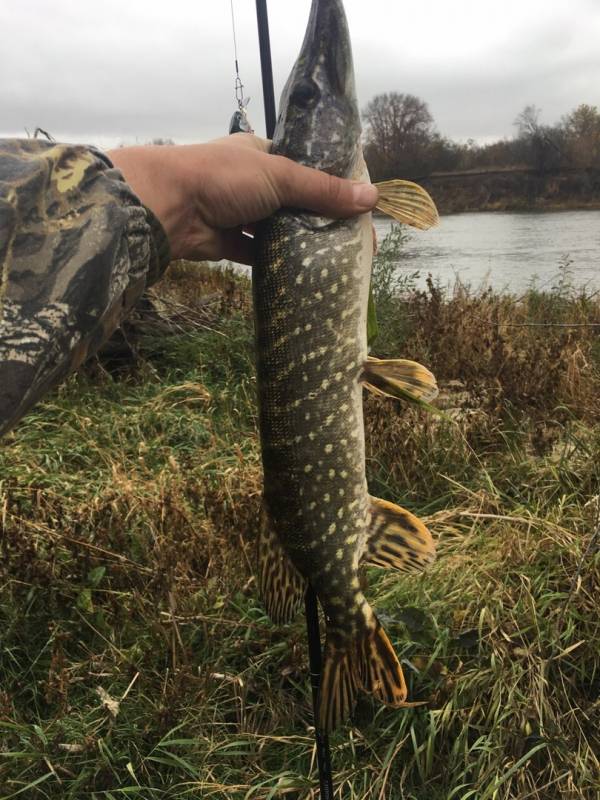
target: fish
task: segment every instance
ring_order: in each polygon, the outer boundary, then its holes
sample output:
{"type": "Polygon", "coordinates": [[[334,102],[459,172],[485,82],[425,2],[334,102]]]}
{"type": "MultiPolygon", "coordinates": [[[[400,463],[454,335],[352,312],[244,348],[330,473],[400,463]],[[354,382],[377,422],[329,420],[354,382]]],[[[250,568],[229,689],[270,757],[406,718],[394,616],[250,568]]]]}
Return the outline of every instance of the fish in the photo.
{"type": "MultiPolygon", "coordinates": [[[[313,587],[325,615],[326,635],[316,720],[318,728],[329,732],[350,716],[361,690],[396,708],[407,704],[407,687],[399,660],[384,629],[362,590],[359,570],[365,564],[407,572],[420,571],[434,559],[435,548],[431,533],[416,516],[391,502],[370,496],[366,479],[362,387],[382,395],[428,402],[438,393],[434,377],[426,368],[410,360],[377,359],[368,355],[367,316],[373,250],[371,213],[344,220],[331,220],[302,209],[280,209],[256,230],[257,260],[252,276],[260,440],[264,480],[258,539],[257,584],[267,612],[275,623],[289,623],[301,608],[308,583],[313,587]]],[[[271,151],[339,177],[370,181],[362,152],[360,115],[357,103],[349,32],[342,0],[313,0],[303,46],[283,91],[271,151]]],[[[379,185],[379,209],[420,229],[437,223],[437,211],[427,192],[411,182],[398,180],[379,185]]]]}

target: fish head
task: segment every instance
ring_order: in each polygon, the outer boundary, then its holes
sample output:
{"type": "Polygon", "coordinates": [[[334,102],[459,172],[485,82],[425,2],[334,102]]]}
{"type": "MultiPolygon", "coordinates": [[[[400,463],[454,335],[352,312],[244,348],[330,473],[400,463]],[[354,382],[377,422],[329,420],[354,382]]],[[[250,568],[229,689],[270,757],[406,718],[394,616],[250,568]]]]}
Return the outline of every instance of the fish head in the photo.
{"type": "Polygon", "coordinates": [[[308,24],[302,48],[282,93],[279,116],[273,139],[272,152],[285,156],[305,165],[322,170],[339,177],[351,177],[362,154],[360,142],[361,131],[360,116],[357,104],[350,38],[342,0],[313,0],[308,24]]]}

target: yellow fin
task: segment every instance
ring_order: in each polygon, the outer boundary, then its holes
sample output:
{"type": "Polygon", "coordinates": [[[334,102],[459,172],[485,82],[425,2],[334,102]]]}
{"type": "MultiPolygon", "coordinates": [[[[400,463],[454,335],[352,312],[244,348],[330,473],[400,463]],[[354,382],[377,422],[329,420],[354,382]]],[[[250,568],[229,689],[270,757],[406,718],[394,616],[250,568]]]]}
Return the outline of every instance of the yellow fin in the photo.
{"type": "Polygon", "coordinates": [[[329,634],[326,642],[318,705],[318,725],[322,731],[331,731],[348,718],[354,708],[359,689],[372,694],[383,703],[396,707],[413,704],[406,703],[407,689],[402,669],[396,654],[383,628],[372,610],[368,609],[369,623],[361,636],[342,647],[329,634]]]}
{"type": "Polygon", "coordinates": [[[390,502],[371,496],[369,533],[366,548],[362,558],[363,562],[380,567],[390,568],[405,572],[419,572],[435,559],[435,544],[427,527],[412,513],[390,502]]]}
{"type": "Polygon", "coordinates": [[[435,378],[429,370],[417,362],[403,359],[391,359],[381,360],[370,356],[363,366],[363,382],[366,388],[375,393],[416,402],[427,403],[436,397],[438,393],[438,389],[435,378]]]}
{"type": "Polygon", "coordinates": [[[367,635],[359,643],[359,656],[358,661],[359,677],[362,688],[373,695],[382,702],[393,707],[400,707],[413,704],[406,703],[407,689],[401,665],[385,631],[376,617],[373,613],[372,625],[367,635]]]}
{"type": "Polygon", "coordinates": [[[291,621],[296,615],[302,606],[306,585],[304,579],[292,563],[281,544],[273,527],[268,511],[263,503],[261,510],[260,530],[258,540],[258,580],[260,595],[269,616],[274,622],[283,624],[291,621]]]}
{"type": "Polygon", "coordinates": [[[353,658],[353,650],[343,650],[333,645],[329,639],[325,645],[324,663],[322,671],[319,691],[318,718],[319,728],[324,731],[331,731],[344,721],[354,709],[359,683],[353,658]]]}
{"type": "Polygon", "coordinates": [[[439,220],[438,212],[434,202],[428,192],[417,184],[405,180],[395,179],[374,184],[379,192],[379,200],[375,208],[399,221],[419,229],[425,230],[438,224],[439,220]]]}

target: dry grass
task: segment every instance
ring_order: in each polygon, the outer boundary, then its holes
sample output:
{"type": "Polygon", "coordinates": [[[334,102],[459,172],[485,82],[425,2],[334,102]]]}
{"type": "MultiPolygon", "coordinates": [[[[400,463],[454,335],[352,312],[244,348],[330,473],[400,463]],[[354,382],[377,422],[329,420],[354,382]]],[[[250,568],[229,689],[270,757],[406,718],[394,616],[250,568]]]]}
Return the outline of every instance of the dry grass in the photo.
{"type": "MultiPolygon", "coordinates": [[[[0,638],[0,798],[116,799],[215,798],[231,800],[316,799],[306,652],[302,620],[284,630],[271,625],[257,600],[251,569],[260,483],[248,286],[239,280],[180,265],[161,291],[172,322],[143,339],[141,360],[133,370],[115,379],[101,369],[73,378],[6,439],[0,455],[0,638]]],[[[367,397],[368,474],[373,492],[401,502],[426,517],[439,543],[439,560],[425,576],[402,578],[370,569],[370,594],[403,660],[413,697],[426,705],[398,713],[361,699],[354,726],[335,735],[332,746],[338,800],[508,800],[512,798],[596,800],[600,791],[600,551],[597,546],[600,432],[596,424],[598,329],[513,328],[507,323],[535,321],[551,312],[564,321],[598,321],[597,301],[565,292],[530,294],[519,303],[489,294],[474,298],[462,287],[446,300],[432,286],[427,293],[397,298],[380,291],[381,353],[423,357],[441,376],[449,418],[442,419],[367,397]]]]}

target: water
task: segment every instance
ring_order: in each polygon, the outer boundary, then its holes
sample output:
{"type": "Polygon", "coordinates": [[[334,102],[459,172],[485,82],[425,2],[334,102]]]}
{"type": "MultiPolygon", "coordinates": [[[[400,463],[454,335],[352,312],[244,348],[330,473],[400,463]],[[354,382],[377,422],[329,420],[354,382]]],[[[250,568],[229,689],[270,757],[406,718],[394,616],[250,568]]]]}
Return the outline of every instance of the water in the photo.
{"type": "MultiPolygon", "coordinates": [[[[429,272],[442,286],[453,285],[457,278],[475,288],[483,285],[518,293],[530,287],[534,278],[538,288],[549,288],[555,283],[561,264],[567,263],[573,285],[579,287],[587,286],[591,290],[600,290],[600,210],[529,213],[488,212],[456,214],[442,217],[439,227],[423,232],[408,229],[409,241],[403,246],[400,268],[407,272],[419,271],[418,285],[422,287],[429,272]]],[[[390,222],[379,216],[375,220],[379,241],[389,230],[390,222]]]]}

